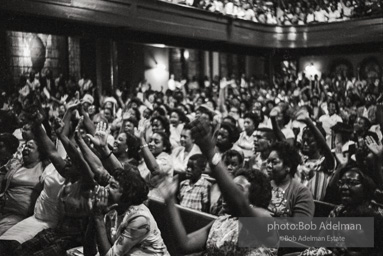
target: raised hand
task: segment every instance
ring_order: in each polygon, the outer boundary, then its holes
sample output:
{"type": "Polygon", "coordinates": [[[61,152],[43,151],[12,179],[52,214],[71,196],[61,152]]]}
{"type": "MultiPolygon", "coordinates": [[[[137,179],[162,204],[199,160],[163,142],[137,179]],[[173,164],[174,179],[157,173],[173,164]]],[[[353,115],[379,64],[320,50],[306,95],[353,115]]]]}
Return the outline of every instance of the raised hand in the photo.
{"type": "Polygon", "coordinates": [[[95,146],[102,147],[108,146],[107,145],[107,140],[108,136],[107,129],[107,124],[103,122],[97,123],[96,132],[94,136],[94,137],[88,133],[87,136],[95,146]]]}
{"type": "Polygon", "coordinates": [[[212,139],[212,134],[210,124],[204,120],[200,119],[197,119],[190,123],[191,127],[191,133],[192,137],[195,141],[195,142],[200,148],[203,152],[208,152],[209,149],[214,149],[215,145],[212,139]]]}
{"type": "Polygon", "coordinates": [[[281,111],[280,107],[277,106],[273,108],[269,114],[270,117],[277,117],[278,115],[281,111]]]}
{"type": "Polygon", "coordinates": [[[383,146],[380,141],[376,142],[373,137],[369,136],[367,136],[365,140],[365,142],[370,151],[375,155],[381,157],[383,157],[383,146]]]}
{"type": "Polygon", "coordinates": [[[164,179],[160,185],[158,186],[158,190],[166,202],[167,201],[168,201],[175,198],[176,193],[177,189],[178,180],[178,176],[172,179],[174,180],[170,181],[169,179],[164,179]]]}
{"type": "Polygon", "coordinates": [[[117,97],[121,97],[122,96],[122,92],[118,89],[117,88],[115,92],[117,97]]]}
{"type": "Polygon", "coordinates": [[[305,123],[310,119],[309,115],[306,109],[302,109],[298,111],[295,116],[295,120],[305,123]]]}
{"type": "Polygon", "coordinates": [[[64,125],[64,123],[60,118],[56,117],[53,122],[53,128],[58,136],[59,135],[60,135],[63,129],[64,125]]]}
{"type": "Polygon", "coordinates": [[[77,100],[75,102],[67,105],[67,111],[72,111],[76,109],[78,109],[78,108],[81,104],[81,102],[77,100]]]}
{"type": "Polygon", "coordinates": [[[41,125],[45,118],[43,114],[38,110],[36,110],[32,115],[34,125],[41,125]]]}

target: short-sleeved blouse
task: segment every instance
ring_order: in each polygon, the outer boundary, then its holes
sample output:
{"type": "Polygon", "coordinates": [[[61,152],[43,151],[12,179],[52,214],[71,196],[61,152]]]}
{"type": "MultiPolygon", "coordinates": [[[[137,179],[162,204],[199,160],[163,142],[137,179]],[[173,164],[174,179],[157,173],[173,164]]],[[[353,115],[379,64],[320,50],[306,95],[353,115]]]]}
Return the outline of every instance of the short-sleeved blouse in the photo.
{"type": "MultiPolygon", "coordinates": [[[[144,162],[138,166],[141,175],[147,183],[148,184],[150,189],[149,194],[148,196],[152,198],[162,199],[162,197],[160,193],[157,188],[160,183],[161,183],[162,179],[158,179],[158,176],[151,173],[144,162]]],[[[171,181],[173,176],[174,170],[172,166],[172,157],[168,154],[165,152],[161,152],[156,158],[157,163],[159,166],[162,173],[166,174],[166,177],[171,181]]]]}

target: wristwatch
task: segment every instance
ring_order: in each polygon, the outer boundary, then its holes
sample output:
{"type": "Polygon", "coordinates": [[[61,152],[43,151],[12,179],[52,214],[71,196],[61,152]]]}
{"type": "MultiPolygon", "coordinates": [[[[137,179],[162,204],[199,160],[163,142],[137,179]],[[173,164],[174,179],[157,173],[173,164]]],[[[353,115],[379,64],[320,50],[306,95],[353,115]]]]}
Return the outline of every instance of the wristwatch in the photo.
{"type": "Polygon", "coordinates": [[[218,164],[221,160],[221,155],[219,153],[215,153],[212,159],[211,160],[211,165],[215,166],[218,165],[218,164]]]}

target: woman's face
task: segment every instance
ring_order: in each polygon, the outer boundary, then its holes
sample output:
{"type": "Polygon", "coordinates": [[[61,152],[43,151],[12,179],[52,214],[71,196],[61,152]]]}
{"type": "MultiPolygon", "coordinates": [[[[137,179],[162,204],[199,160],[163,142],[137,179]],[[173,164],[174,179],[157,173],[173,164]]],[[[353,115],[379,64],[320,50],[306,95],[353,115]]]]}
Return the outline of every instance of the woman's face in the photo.
{"type": "Polygon", "coordinates": [[[117,203],[119,203],[123,192],[121,187],[120,186],[119,182],[114,179],[113,177],[113,175],[109,181],[109,183],[105,188],[107,192],[108,190],[108,203],[109,205],[117,203]]]}
{"type": "Polygon", "coordinates": [[[165,149],[163,141],[163,139],[158,133],[154,133],[151,137],[148,144],[149,145],[149,149],[154,156],[156,156],[163,152],[165,149]]]}
{"type": "Polygon", "coordinates": [[[253,120],[249,118],[245,118],[244,121],[244,130],[249,134],[253,134],[254,130],[255,130],[255,126],[253,120]]]}
{"type": "Polygon", "coordinates": [[[172,112],[169,119],[170,123],[174,126],[176,126],[180,123],[180,119],[178,114],[176,112],[172,112]]]}
{"type": "Polygon", "coordinates": [[[120,133],[117,138],[114,142],[113,147],[113,153],[117,155],[118,155],[124,152],[125,151],[127,151],[128,147],[126,143],[127,137],[125,133],[120,133]]]}
{"type": "Polygon", "coordinates": [[[230,117],[231,116],[236,120],[240,119],[239,118],[239,111],[237,107],[231,107],[229,113],[230,117]]]}
{"type": "Polygon", "coordinates": [[[302,154],[309,156],[313,155],[317,150],[318,152],[318,146],[315,137],[309,131],[305,131],[302,136],[302,146],[301,150],[302,154]]]}
{"type": "Polygon", "coordinates": [[[275,181],[278,182],[285,180],[289,175],[290,171],[288,167],[285,166],[282,160],[279,156],[277,151],[271,151],[271,152],[267,160],[267,173],[270,179],[275,181]]]}
{"type": "Polygon", "coordinates": [[[108,102],[105,103],[104,108],[111,108],[109,109],[113,108],[113,103],[108,101],[108,102]]]}
{"type": "Polygon", "coordinates": [[[109,121],[107,122],[111,122],[113,119],[112,113],[110,109],[108,108],[107,107],[104,111],[104,117],[109,121]]]}
{"type": "Polygon", "coordinates": [[[124,132],[132,134],[134,134],[134,124],[132,122],[128,121],[126,121],[124,127],[124,132]]]}
{"type": "Polygon", "coordinates": [[[344,173],[344,174],[340,179],[338,182],[339,192],[340,192],[342,204],[349,205],[357,205],[361,204],[364,200],[364,192],[362,182],[362,178],[358,172],[354,171],[351,170],[344,173]]]}
{"type": "Polygon", "coordinates": [[[40,154],[38,150],[38,147],[35,141],[33,140],[29,140],[26,144],[22,152],[24,164],[28,164],[39,161],[40,157],[40,154]]]}
{"type": "Polygon", "coordinates": [[[328,107],[328,111],[330,116],[336,113],[336,105],[334,103],[330,103],[328,107]]]}
{"type": "Polygon", "coordinates": [[[159,119],[155,119],[152,121],[152,125],[151,123],[153,133],[161,131],[164,131],[164,127],[162,123],[159,119]]]}

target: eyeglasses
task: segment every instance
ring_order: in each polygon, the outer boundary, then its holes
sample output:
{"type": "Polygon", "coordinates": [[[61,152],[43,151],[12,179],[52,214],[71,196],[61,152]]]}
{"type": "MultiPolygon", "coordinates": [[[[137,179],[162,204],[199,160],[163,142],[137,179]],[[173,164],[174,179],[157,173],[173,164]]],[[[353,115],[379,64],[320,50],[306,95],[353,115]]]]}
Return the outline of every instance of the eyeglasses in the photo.
{"type": "Polygon", "coordinates": [[[361,184],[361,182],[357,180],[349,179],[347,180],[339,180],[337,183],[338,186],[341,187],[344,185],[346,185],[348,188],[356,186],[361,184]]]}

